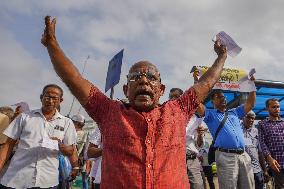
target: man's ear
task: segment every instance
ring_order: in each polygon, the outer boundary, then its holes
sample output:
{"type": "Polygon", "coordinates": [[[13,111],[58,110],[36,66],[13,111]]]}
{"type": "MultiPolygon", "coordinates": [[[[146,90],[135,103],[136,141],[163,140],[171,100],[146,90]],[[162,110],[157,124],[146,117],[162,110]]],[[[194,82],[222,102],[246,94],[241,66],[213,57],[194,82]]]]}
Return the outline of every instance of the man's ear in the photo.
{"type": "Polygon", "coordinates": [[[63,98],[61,97],[60,99],[60,103],[63,102],[63,98]]]}
{"type": "Polygon", "coordinates": [[[166,88],[165,85],[161,84],[160,87],[160,96],[163,96],[166,88]]]}
{"type": "Polygon", "coordinates": [[[43,94],[40,95],[40,99],[42,102],[43,96],[43,94]]]}
{"type": "Polygon", "coordinates": [[[126,97],[127,99],[128,97],[127,93],[128,91],[128,85],[126,84],[124,85],[123,86],[123,90],[124,94],[126,97]]]}

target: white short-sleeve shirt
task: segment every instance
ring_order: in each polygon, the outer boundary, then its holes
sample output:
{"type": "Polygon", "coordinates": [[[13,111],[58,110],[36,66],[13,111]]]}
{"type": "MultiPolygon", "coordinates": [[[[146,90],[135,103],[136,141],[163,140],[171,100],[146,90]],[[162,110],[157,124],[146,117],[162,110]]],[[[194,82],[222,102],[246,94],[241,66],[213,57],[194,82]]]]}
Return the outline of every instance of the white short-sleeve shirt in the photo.
{"type": "MultiPolygon", "coordinates": [[[[203,125],[203,126],[207,125],[203,122],[203,118],[199,118],[194,115],[193,115],[190,120],[186,128],[186,150],[189,150],[198,154],[199,150],[196,143],[197,137],[197,130],[196,130],[199,125],[203,125]]],[[[203,139],[203,145],[204,143],[204,137],[203,139]]],[[[202,146],[198,147],[201,148],[202,146]]]]}
{"type": "Polygon", "coordinates": [[[69,145],[76,144],[76,131],[72,120],[63,116],[57,111],[51,120],[47,121],[43,115],[41,109],[37,109],[27,113],[23,113],[14,120],[3,133],[7,136],[11,138],[19,141],[18,147],[5,174],[4,175],[1,180],[1,184],[8,187],[17,188],[28,188],[35,187],[46,188],[58,185],[59,172],[58,171],[59,163],[58,159],[59,151],[42,147],[43,138],[47,136],[50,137],[58,137],[64,144],[69,145]]]}
{"type": "MultiPolygon", "coordinates": [[[[100,183],[101,181],[101,166],[102,156],[101,156],[97,158],[96,158],[91,171],[91,175],[96,178],[95,179],[94,183],[100,183]]],[[[99,128],[97,127],[94,132],[89,135],[89,142],[96,145],[100,148],[102,148],[101,135],[99,128]]]]}

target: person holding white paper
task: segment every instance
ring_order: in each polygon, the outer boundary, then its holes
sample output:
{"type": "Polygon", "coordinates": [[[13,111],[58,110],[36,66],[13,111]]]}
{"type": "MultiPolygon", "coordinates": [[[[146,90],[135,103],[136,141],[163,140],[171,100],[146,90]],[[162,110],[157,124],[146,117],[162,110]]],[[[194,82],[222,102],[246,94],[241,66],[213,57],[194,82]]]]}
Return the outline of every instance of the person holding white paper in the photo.
{"type": "Polygon", "coordinates": [[[76,142],[76,132],[72,121],[59,113],[57,108],[63,100],[63,90],[58,86],[54,84],[50,84],[45,86],[40,97],[42,105],[40,109],[33,110],[29,112],[20,114],[8,127],[3,133],[9,138],[0,150],[0,171],[8,158],[17,140],[19,141],[17,149],[6,172],[2,178],[0,188],[53,188],[57,186],[59,174],[58,170],[59,164],[58,156],[60,152],[65,155],[68,156],[72,155],[74,147],[73,146],[76,142]]]}

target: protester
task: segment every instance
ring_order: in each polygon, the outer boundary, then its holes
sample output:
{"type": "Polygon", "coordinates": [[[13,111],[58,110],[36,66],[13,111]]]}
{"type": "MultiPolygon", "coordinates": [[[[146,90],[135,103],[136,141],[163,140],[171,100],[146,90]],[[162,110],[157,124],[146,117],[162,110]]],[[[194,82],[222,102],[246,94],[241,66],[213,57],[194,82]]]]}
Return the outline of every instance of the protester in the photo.
{"type": "Polygon", "coordinates": [[[260,145],[263,153],[273,173],[275,184],[276,189],[283,189],[284,187],[284,130],[284,122],[282,118],[281,120],[280,113],[280,104],[278,99],[273,98],[266,101],[266,108],[270,116],[264,120],[263,120],[258,123],[260,145]]]}
{"type": "Polygon", "coordinates": [[[258,129],[253,127],[254,121],[256,116],[254,112],[251,109],[246,115],[243,119],[243,129],[245,140],[245,150],[249,155],[251,158],[252,165],[254,176],[255,185],[255,189],[264,189],[264,181],[268,182],[269,178],[269,175],[266,168],[266,164],[262,152],[260,148],[258,137],[258,129]]]}
{"type": "Polygon", "coordinates": [[[51,20],[47,15],[45,22],[46,27],[42,39],[42,44],[46,46],[52,63],[56,72],[89,114],[92,119],[98,124],[102,137],[104,151],[102,162],[102,173],[101,188],[157,188],[189,188],[186,170],[185,159],[185,131],[186,125],[202,100],[207,96],[208,91],[212,88],[219,78],[227,56],[227,51],[225,46],[219,41],[216,42],[214,48],[218,56],[212,67],[201,77],[199,82],[189,89],[178,99],[159,104],[159,99],[164,93],[165,87],[161,82],[160,74],[157,68],[151,63],[147,61],[141,61],[133,65],[130,69],[127,78],[127,84],[123,86],[124,93],[129,100],[128,104],[112,100],[107,97],[96,87],[88,81],[84,79],[69,59],[64,54],[60,48],[55,36],[55,25],[56,19],[51,20]]]}
{"type": "Polygon", "coordinates": [[[97,127],[93,133],[91,133],[89,137],[90,137],[89,141],[90,143],[88,149],[88,157],[91,158],[95,158],[95,162],[93,165],[93,174],[95,179],[94,180],[94,189],[100,189],[101,177],[101,170],[102,152],[102,147],[103,149],[101,135],[99,128],[97,127]]]}
{"type": "Polygon", "coordinates": [[[225,96],[221,90],[214,90],[211,96],[211,99],[215,109],[207,109],[202,105],[199,106],[198,112],[200,116],[204,116],[204,122],[206,123],[213,138],[215,138],[215,142],[214,147],[216,147],[216,151],[215,153],[216,157],[217,173],[219,184],[220,189],[234,188],[247,189],[254,189],[254,181],[253,172],[251,166],[251,160],[248,154],[244,151],[245,147],[244,136],[240,122],[241,119],[253,108],[255,101],[256,95],[255,91],[249,93],[248,97],[245,104],[232,109],[227,109],[227,102],[225,96]],[[220,126],[220,131],[217,137],[215,136],[218,127],[220,126]],[[223,121],[223,126],[221,126],[223,121]]]}
{"type": "Polygon", "coordinates": [[[39,109],[33,110],[29,112],[20,114],[8,127],[3,133],[9,138],[0,150],[0,170],[2,169],[4,164],[12,150],[17,140],[19,140],[18,148],[17,149],[6,172],[1,180],[1,184],[0,188],[14,188],[18,189],[23,188],[45,188],[56,187],[58,184],[58,166],[59,168],[58,156],[59,152],[69,156],[73,153],[73,146],[76,142],[76,132],[73,124],[71,120],[61,115],[56,109],[63,100],[63,90],[58,86],[54,84],[51,84],[44,87],[40,96],[42,107],[39,109]]]}
{"type": "MultiPolygon", "coordinates": [[[[202,147],[204,143],[204,137],[203,139],[204,132],[203,128],[201,126],[202,118],[197,118],[194,114],[187,125],[186,130],[186,159],[188,175],[190,186],[191,189],[202,189],[204,188],[203,181],[201,173],[201,166],[199,161],[197,157],[197,155],[199,151],[198,149],[202,147]],[[196,128],[197,129],[193,129],[191,128],[196,128]]],[[[179,88],[172,88],[170,91],[169,95],[169,99],[171,100],[178,99],[183,93],[183,91],[179,88]]]]}
{"type": "Polygon", "coordinates": [[[77,148],[75,152],[77,153],[79,168],[82,178],[83,185],[83,189],[88,189],[88,176],[89,172],[87,172],[87,164],[89,164],[91,162],[85,159],[87,158],[84,155],[88,134],[88,133],[83,131],[83,128],[85,124],[85,119],[83,115],[78,114],[73,116],[72,116],[71,120],[73,121],[77,134],[77,144],[76,146],[77,148]]]}

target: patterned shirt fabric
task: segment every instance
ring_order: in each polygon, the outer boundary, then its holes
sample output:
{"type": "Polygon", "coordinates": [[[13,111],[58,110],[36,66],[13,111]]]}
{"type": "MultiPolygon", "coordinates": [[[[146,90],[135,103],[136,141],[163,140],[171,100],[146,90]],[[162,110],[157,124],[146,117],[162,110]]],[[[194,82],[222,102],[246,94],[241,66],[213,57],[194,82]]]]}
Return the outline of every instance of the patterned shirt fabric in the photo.
{"type": "Polygon", "coordinates": [[[43,146],[44,137],[58,137],[64,144],[69,145],[76,144],[76,131],[72,120],[63,116],[57,111],[51,120],[47,121],[42,113],[41,108],[30,112],[21,114],[12,122],[4,132],[5,135],[15,140],[20,140],[16,151],[7,170],[1,180],[1,184],[5,186],[19,189],[36,187],[47,188],[58,185],[59,179],[59,170],[58,172],[59,164],[59,150],[52,150],[43,146]]]}
{"type": "Polygon", "coordinates": [[[86,111],[97,123],[100,129],[102,136],[103,148],[101,189],[118,188],[124,188],[139,189],[144,188],[148,189],[153,188],[170,189],[174,188],[185,189],[189,189],[189,184],[186,167],[186,159],[185,146],[186,140],[185,136],[186,126],[190,118],[196,110],[199,104],[195,91],[192,88],[185,92],[179,99],[168,101],[156,108],[148,112],[138,112],[129,106],[118,101],[114,101],[108,98],[101,92],[97,88],[93,86],[91,90],[88,103],[85,106],[86,111]]]}
{"type": "Polygon", "coordinates": [[[265,155],[271,155],[273,159],[274,157],[277,161],[280,165],[281,169],[284,169],[284,120],[271,120],[267,118],[267,119],[263,120],[258,123],[259,135],[259,140],[262,151],[265,155]]]}
{"type": "Polygon", "coordinates": [[[246,129],[243,125],[243,129],[245,140],[245,151],[248,153],[251,158],[252,165],[253,171],[254,173],[258,173],[262,171],[259,161],[259,156],[258,154],[260,150],[260,147],[258,137],[258,129],[256,128],[252,128],[246,129]]]}
{"type": "MultiPolygon", "coordinates": [[[[228,114],[228,117],[223,127],[220,131],[214,145],[216,147],[227,149],[243,149],[245,148],[244,137],[240,121],[245,115],[244,105],[235,108],[227,110],[228,114]]],[[[206,109],[205,114],[204,122],[206,123],[211,134],[214,137],[218,127],[223,119],[226,112],[222,112],[216,109],[206,109]]]]}

